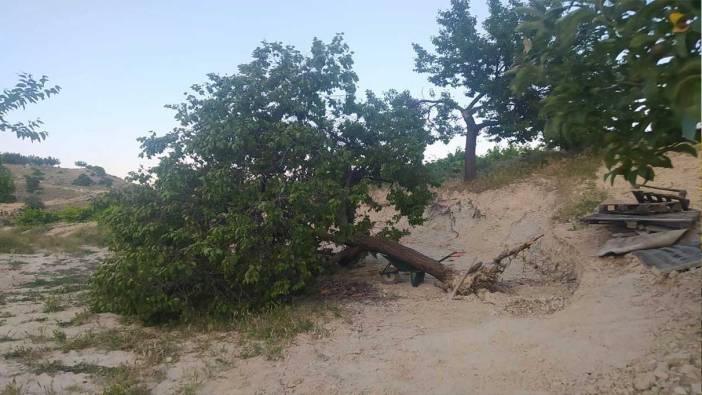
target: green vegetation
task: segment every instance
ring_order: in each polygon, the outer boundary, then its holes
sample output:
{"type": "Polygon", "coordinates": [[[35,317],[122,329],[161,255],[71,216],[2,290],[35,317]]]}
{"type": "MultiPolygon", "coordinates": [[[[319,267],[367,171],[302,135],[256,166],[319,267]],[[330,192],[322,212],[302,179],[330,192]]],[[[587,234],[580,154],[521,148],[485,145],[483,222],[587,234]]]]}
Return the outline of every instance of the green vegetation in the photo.
{"type": "Polygon", "coordinates": [[[432,38],[433,53],[414,43],[416,72],[429,74],[428,81],[442,88],[458,88],[472,99],[468,105],[459,104],[460,99],[454,98],[446,91],[433,98],[419,101],[433,110],[431,125],[444,141],[455,135],[466,135],[463,175],[465,180],[472,180],[477,176],[476,149],[477,136],[482,133],[497,141],[504,140],[516,143],[526,143],[539,137],[544,123],[538,118],[539,104],[545,92],[539,89],[526,89],[519,94],[514,94],[509,87],[515,75],[509,71],[522,51],[521,35],[516,32],[520,20],[516,8],[523,4],[516,0],[505,3],[499,0],[488,0],[489,15],[483,23],[483,31],[478,31],[476,18],[471,14],[469,0],[452,0],[450,9],[440,11],[437,20],[440,27],[439,34],[432,38]]]}
{"type": "MultiPolygon", "coordinates": [[[[54,213],[43,210],[40,208],[34,208],[30,207],[24,209],[21,213],[16,219],[16,223],[19,225],[41,225],[56,222],[59,220],[58,216],[54,213]]],[[[31,206],[38,206],[33,201],[31,206]]]]}
{"type": "MultiPolygon", "coordinates": [[[[489,149],[487,153],[476,158],[477,178],[468,185],[477,187],[477,190],[493,189],[528,176],[538,169],[553,161],[568,156],[563,153],[547,150],[542,147],[529,148],[531,147],[508,146],[504,148],[496,147],[489,149]]],[[[427,167],[437,182],[442,182],[448,179],[460,178],[463,173],[463,153],[460,149],[446,157],[427,163],[427,167]]]]}
{"type": "Polygon", "coordinates": [[[0,153],[0,162],[7,164],[22,165],[50,166],[56,166],[60,164],[60,160],[56,158],[50,157],[41,157],[33,155],[25,155],[17,153],[3,152],[5,153],[0,153]]]}
{"type": "Polygon", "coordinates": [[[14,182],[14,178],[12,174],[8,168],[2,165],[2,163],[0,160],[0,203],[11,203],[16,201],[16,198],[14,194],[16,189],[14,182]]]}
{"type": "Polygon", "coordinates": [[[0,395],[22,395],[23,393],[23,387],[15,382],[13,381],[14,382],[8,384],[0,391],[0,395]]]}
{"type": "Polygon", "coordinates": [[[46,313],[51,313],[61,311],[65,309],[60,300],[56,295],[50,295],[45,298],[43,312],[46,313]]]}
{"type": "Polygon", "coordinates": [[[249,358],[261,355],[270,360],[280,359],[283,355],[285,349],[300,333],[312,333],[320,337],[325,336],[326,332],[320,320],[324,318],[326,312],[319,309],[311,309],[307,307],[275,306],[254,314],[247,314],[237,321],[236,328],[240,335],[240,357],[249,358]]]}
{"type": "Polygon", "coordinates": [[[40,187],[40,183],[44,178],[44,173],[37,169],[33,169],[32,174],[24,176],[25,180],[25,188],[28,193],[33,193],[37,192],[41,189],[40,187]]]}
{"type": "Polygon", "coordinates": [[[96,348],[106,350],[118,350],[129,351],[137,353],[149,364],[156,364],[160,363],[167,358],[176,358],[178,349],[175,336],[168,332],[160,332],[148,331],[140,327],[133,327],[131,328],[117,328],[99,332],[85,332],[75,337],[68,338],[61,342],[61,349],[64,351],[77,350],[89,348],[96,348]]]}
{"type": "Polygon", "coordinates": [[[173,106],[181,126],[161,137],[153,135],[141,139],[143,155],[161,159],[158,165],[132,176],[136,184],[116,194],[115,202],[101,219],[109,227],[114,255],[97,270],[93,283],[93,307],[98,311],[110,311],[136,315],[150,321],[177,319],[203,312],[229,317],[239,311],[266,306],[302,292],[329,268],[328,239],[340,244],[361,240],[375,225],[368,215],[356,210],[362,204],[379,207],[370,190],[379,185],[389,186],[388,200],[399,212],[377,237],[378,244],[402,234],[394,225],[404,217],[412,224],[421,223],[425,205],[431,200],[430,177],[422,163],[425,147],[434,140],[425,124],[426,114],[407,92],[389,91],[381,97],[368,91],[363,102],[356,98],[356,80],[350,50],[339,35],[328,44],[314,39],[310,57],[279,43],[264,43],[252,53],[254,59],[229,76],[210,75],[207,84],[193,86],[194,91],[182,105],[173,106]]]}
{"type": "Polygon", "coordinates": [[[694,144],[699,138],[697,127],[700,117],[700,2],[683,0],[659,1],[609,1],[587,0],[567,3],[560,0],[541,0],[531,3],[531,7],[522,9],[523,19],[519,29],[525,35],[522,59],[516,72],[514,87],[516,92],[532,90],[536,86],[549,92],[542,103],[541,118],[545,120],[544,139],[549,146],[578,149],[604,146],[604,163],[610,170],[608,177],[622,176],[633,184],[639,177],[647,181],[654,178],[654,167],[672,167],[667,153],[677,151],[696,155],[694,144]]]}
{"type": "Polygon", "coordinates": [[[60,90],[60,86],[46,87],[48,80],[47,76],[43,76],[38,80],[34,79],[32,74],[19,74],[19,81],[13,88],[5,89],[0,92],[0,132],[7,132],[14,133],[20,139],[28,139],[32,141],[40,141],[45,139],[48,133],[41,129],[42,122],[38,119],[25,122],[12,122],[7,120],[6,117],[9,112],[24,109],[28,104],[37,102],[48,98],[52,95],[57,94],[60,90]]]}
{"type": "Polygon", "coordinates": [[[81,186],[92,186],[95,182],[88,175],[81,173],[77,178],[72,181],[72,185],[81,186]]]}
{"type": "Polygon", "coordinates": [[[75,164],[77,167],[81,167],[90,170],[92,176],[100,177],[104,177],[107,174],[104,168],[100,166],[93,165],[89,165],[87,162],[83,161],[76,161],[75,164]]]}
{"type": "Polygon", "coordinates": [[[95,220],[104,210],[106,206],[104,202],[95,202],[88,207],[74,207],[68,206],[56,211],[47,211],[43,209],[43,204],[40,200],[37,202],[33,201],[27,203],[27,206],[15,219],[16,224],[26,226],[51,224],[62,221],[70,223],[85,222],[95,220]]]}

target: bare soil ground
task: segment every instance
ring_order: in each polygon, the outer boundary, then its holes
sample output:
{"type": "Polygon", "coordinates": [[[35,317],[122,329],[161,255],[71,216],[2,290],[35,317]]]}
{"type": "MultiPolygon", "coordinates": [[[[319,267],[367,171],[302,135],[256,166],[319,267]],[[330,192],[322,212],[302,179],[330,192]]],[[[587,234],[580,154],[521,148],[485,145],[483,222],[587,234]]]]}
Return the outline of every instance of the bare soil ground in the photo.
{"type": "MultiPolygon", "coordinates": [[[[414,289],[406,277],[398,284],[383,284],[378,273],[386,261],[371,256],[357,266],[325,279],[319,288],[331,310],[294,308],[293,314],[314,321],[310,328],[276,349],[261,350],[258,343],[247,342],[241,332],[218,328],[148,328],[111,314],[91,314],[84,309],[85,278],[108,253],[97,248],[72,256],[61,254],[0,255],[0,389],[20,389],[19,393],[93,393],[105,390],[115,393],[290,394],[492,394],[701,393],[701,269],[667,275],[655,274],[630,257],[598,258],[594,254],[611,232],[602,226],[577,226],[554,219],[562,206],[579,197],[582,188],[545,173],[496,190],[473,194],[456,187],[438,189],[435,204],[426,212],[430,220],[402,241],[430,256],[439,257],[457,249],[468,253],[450,264],[464,270],[475,259],[490,259],[506,248],[543,233],[543,239],[526,254],[514,259],[496,290],[451,300],[431,279],[414,289]]],[[[701,207],[699,160],[675,155],[675,169],[661,171],[656,184],[688,189],[695,207],[701,207]]],[[[612,199],[629,200],[625,183],[597,184],[612,199]]],[[[376,218],[387,218],[392,213],[381,211],[376,218]]]]}

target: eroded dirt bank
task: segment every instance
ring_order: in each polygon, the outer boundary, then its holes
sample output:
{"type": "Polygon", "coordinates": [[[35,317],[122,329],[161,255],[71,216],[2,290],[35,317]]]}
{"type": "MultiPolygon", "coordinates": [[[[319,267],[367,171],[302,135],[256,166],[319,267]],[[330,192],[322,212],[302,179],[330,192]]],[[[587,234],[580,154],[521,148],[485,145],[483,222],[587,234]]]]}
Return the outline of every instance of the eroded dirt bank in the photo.
{"type": "MultiPolygon", "coordinates": [[[[243,351],[234,332],[191,333],[168,334],[126,323],[111,314],[82,314],[81,289],[66,290],[63,311],[47,312],[47,297],[68,284],[46,284],[36,280],[80,276],[103,257],[104,251],[87,253],[81,258],[52,255],[0,256],[0,275],[6,300],[0,307],[0,389],[14,381],[27,393],[40,393],[50,386],[58,392],[97,392],[131,369],[140,371],[126,377],[143,382],[151,393],[258,394],[294,393],[299,394],[619,393],[700,393],[701,296],[702,269],[661,277],[629,257],[601,259],[593,256],[610,231],[599,227],[576,227],[553,219],[566,196],[552,178],[536,176],[526,181],[478,194],[447,187],[438,192],[436,203],[426,212],[431,219],[402,241],[430,256],[439,257],[457,249],[468,253],[450,264],[465,270],[474,259],[491,259],[503,249],[542,233],[545,237],[524,256],[514,259],[497,291],[452,300],[430,280],[414,289],[405,276],[399,284],[383,284],[377,272],[386,263],[382,258],[368,257],[360,266],[341,271],[327,282],[336,286],[324,295],[339,305],[340,317],[324,321],[319,330],[301,334],[275,360],[243,351]],[[91,348],[81,348],[70,340],[84,333],[140,335],[146,341],[136,344],[90,343],[91,348]],[[13,357],[21,347],[40,350],[40,361],[58,361],[52,371],[28,355],[13,357]],[[111,369],[108,375],[87,367],[111,369]],[[4,264],[14,259],[23,263],[4,264]],[[69,341],[60,339],[62,331],[69,341]]],[[[689,189],[695,207],[700,207],[698,159],[675,156],[676,169],[662,172],[658,184],[689,189]]],[[[627,198],[625,185],[617,183],[613,187],[601,183],[611,198],[627,198]]]]}

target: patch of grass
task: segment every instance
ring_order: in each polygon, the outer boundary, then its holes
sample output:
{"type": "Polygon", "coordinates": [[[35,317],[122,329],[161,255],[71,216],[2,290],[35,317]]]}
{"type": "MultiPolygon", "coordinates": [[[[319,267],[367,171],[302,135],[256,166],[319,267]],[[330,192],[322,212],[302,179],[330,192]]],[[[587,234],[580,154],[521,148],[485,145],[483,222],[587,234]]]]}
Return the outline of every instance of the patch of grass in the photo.
{"type": "Polygon", "coordinates": [[[607,192],[597,188],[594,182],[588,181],[580,194],[575,194],[558,210],[557,219],[565,221],[569,221],[576,223],[578,219],[593,212],[596,207],[604,200],[608,197],[607,192]]]}
{"type": "Polygon", "coordinates": [[[29,365],[33,364],[36,361],[40,360],[46,350],[45,348],[34,348],[22,345],[15,347],[10,351],[3,354],[3,357],[7,359],[15,359],[21,361],[26,364],[29,365]]]}
{"type": "Polygon", "coordinates": [[[86,309],[75,314],[69,321],[65,322],[59,322],[58,324],[60,327],[77,326],[81,325],[88,321],[95,314],[86,309]]]}
{"type": "Polygon", "coordinates": [[[27,264],[29,263],[24,261],[13,259],[15,258],[8,258],[7,262],[6,260],[6,265],[12,270],[16,270],[20,268],[22,266],[27,264]]]}
{"type": "Polygon", "coordinates": [[[100,246],[105,245],[106,238],[105,233],[99,226],[86,226],[67,235],[47,235],[46,232],[51,228],[47,226],[34,226],[32,227],[15,227],[0,230],[0,253],[33,253],[38,250],[61,251],[69,253],[79,253],[83,252],[83,246],[88,245],[93,245],[100,246]]]}
{"type": "Polygon", "coordinates": [[[51,313],[61,311],[65,309],[59,298],[53,295],[50,295],[45,298],[44,302],[44,306],[43,313],[51,313]]]}
{"type": "Polygon", "coordinates": [[[149,395],[150,393],[144,385],[139,383],[137,373],[134,368],[124,365],[123,365],[110,371],[110,375],[107,379],[107,384],[101,394],[104,395],[149,395]]]}
{"type": "Polygon", "coordinates": [[[67,340],[67,336],[66,333],[58,329],[54,329],[53,334],[53,338],[57,343],[62,344],[67,340]]]}
{"type": "Polygon", "coordinates": [[[326,311],[317,307],[295,307],[286,305],[271,308],[263,312],[249,314],[237,322],[236,329],[240,334],[241,358],[251,358],[261,355],[270,360],[276,360],[283,357],[285,348],[290,345],[300,333],[311,333],[316,336],[321,337],[326,336],[327,332],[321,322],[325,316],[326,311]]]}
{"type": "Polygon", "coordinates": [[[8,384],[1,390],[0,391],[0,395],[22,395],[23,393],[23,386],[19,385],[13,380],[13,382],[8,384]]]}
{"type": "Polygon", "coordinates": [[[98,332],[85,332],[75,337],[66,339],[61,346],[63,351],[83,349],[92,347],[107,350],[120,350],[134,352],[142,355],[146,362],[152,364],[157,364],[169,357],[173,358],[176,354],[177,349],[174,336],[167,332],[155,334],[157,333],[147,331],[141,328],[115,328],[104,331],[98,332]]]}
{"type": "Polygon", "coordinates": [[[58,373],[91,374],[102,376],[112,376],[122,368],[116,367],[108,367],[92,364],[82,362],[74,365],[65,365],[59,361],[44,361],[31,367],[34,374],[40,374],[45,373],[51,375],[58,373]]]}

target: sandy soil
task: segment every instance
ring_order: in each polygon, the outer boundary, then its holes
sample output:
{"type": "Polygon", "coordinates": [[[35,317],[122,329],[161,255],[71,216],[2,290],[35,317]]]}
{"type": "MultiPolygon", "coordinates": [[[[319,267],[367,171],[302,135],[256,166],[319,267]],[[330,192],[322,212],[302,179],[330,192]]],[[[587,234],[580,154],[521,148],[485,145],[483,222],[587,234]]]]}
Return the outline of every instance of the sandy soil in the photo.
{"type": "MultiPolygon", "coordinates": [[[[109,314],[90,315],[87,319],[71,323],[82,310],[81,291],[63,293],[68,309],[46,314],[46,297],[57,290],[33,280],[85,275],[107,252],[98,250],[79,258],[57,255],[0,256],[0,288],[5,296],[0,312],[0,389],[14,381],[29,393],[41,393],[49,386],[58,392],[94,392],[108,384],[99,374],[59,371],[48,373],[32,367],[31,362],[9,356],[20,346],[47,348],[40,358],[69,366],[81,363],[107,367],[135,366],[142,370],[140,378],[154,394],[188,393],[219,394],[456,394],[701,393],[701,269],[667,275],[655,274],[630,257],[596,258],[596,250],[609,236],[610,230],[600,226],[576,227],[552,219],[564,197],[552,179],[536,176],[517,184],[477,194],[453,189],[439,190],[435,204],[426,213],[431,219],[402,241],[429,255],[438,257],[454,250],[467,251],[465,256],[449,263],[460,270],[469,267],[473,259],[489,259],[508,247],[543,233],[543,239],[525,255],[514,259],[504,276],[499,292],[486,292],[450,301],[430,277],[421,287],[413,288],[406,277],[398,284],[382,284],[378,275],[384,259],[370,257],[356,267],[338,273],[332,280],[353,287],[363,284],[370,292],[336,300],[341,305],[342,317],[326,323],[327,336],[299,335],[280,360],[271,361],[261,356],[243,359],[233,332],[182,335],[173,354],[154,362],[139,350],[108,350],[103,347],[63,351],[59,341],[50,336],[58,328],[70,338],[86,332],[134,327],[109,314]],[[25,264],[10,264],[11,260],[21,260],[25,264]]],[[[658,185],[687,188],[696,207],[700,207],[700,168],[698,159],[674,156],[675,169],[660,171],[658,185]]],[[[599,184],[614,200],[630,200],[625,183],[599,184]]],[[[390,213],[380,212],[378,218],[386,218],[390,213]]]]}

